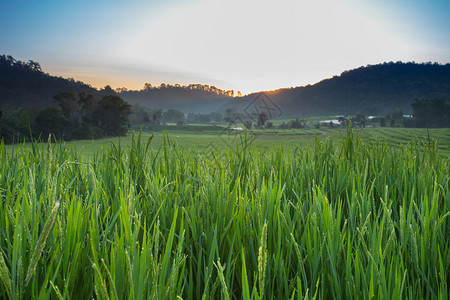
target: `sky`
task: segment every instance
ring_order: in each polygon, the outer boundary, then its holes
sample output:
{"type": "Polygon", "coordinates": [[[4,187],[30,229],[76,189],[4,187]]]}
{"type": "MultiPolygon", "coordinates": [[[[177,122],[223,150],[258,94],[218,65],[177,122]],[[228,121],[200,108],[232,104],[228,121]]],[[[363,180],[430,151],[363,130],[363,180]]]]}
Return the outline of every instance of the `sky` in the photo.
{"type": "Polygon", "coordinates": [[[39,0],[0,0],[0,54],[5,54],[24,61],[33,60],[40,63],[45,72],[67,78],[74,78],[99,88],[108,84],[115,88],[141,89],[146,82],[156,85],[163,83],[180,84],[201,83],[245,93],[311,84],[357,67],[392,61],[404,61],[450,63],[450,0],[230,0],[39,0]]]}

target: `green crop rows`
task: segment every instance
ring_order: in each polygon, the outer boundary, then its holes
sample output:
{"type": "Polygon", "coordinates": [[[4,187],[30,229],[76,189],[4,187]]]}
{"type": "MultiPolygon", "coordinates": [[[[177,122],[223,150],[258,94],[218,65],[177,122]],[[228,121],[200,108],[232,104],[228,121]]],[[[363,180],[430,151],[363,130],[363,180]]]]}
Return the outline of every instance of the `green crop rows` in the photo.
{"type": "Polygon", "coordinates": [[[350,129],[342,138],[317,140],[312,147],[264,152],[250,145],[244,132],[237,143],[213,153],[199,152],[195,148],[181,147],[166,135],[158,146],[138,135],[126,147],[113,144],[85,160],[75,148],[59,143],[23,145],[10,152],[4,145],[0,146],[0,298],[53,299],[176,299],[180,297],[184,299],[371,299],[448,299],[450,275],[450,174],[448,158],[440,156],[435,142],[422,145],[411,140],[406,147],[394,147],[382,141],[365,141],[350,129]]]}

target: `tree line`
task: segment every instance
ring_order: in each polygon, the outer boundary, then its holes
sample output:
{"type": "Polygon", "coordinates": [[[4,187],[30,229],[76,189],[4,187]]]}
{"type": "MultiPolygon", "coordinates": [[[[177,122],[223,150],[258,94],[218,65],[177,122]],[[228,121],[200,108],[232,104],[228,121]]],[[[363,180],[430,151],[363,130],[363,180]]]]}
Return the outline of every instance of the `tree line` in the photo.
{"type": "Polygon", "coordinates": [[[413,111],[412,116],[412,124],[405,124],[405,126],[410,127],[435,128],[450,127],[450,103],[446,102],[444,98],[436,98],[431,100],[421,99],[416,99],[412,106],[413,111]]]}
{"type": "Polygon", "coordinates": [[[9,55],[0,55],[0,64],[4,64],[11,67],[19,69],[37,72],[42,72],[42,69],[39,63],[32,60],[28,60],[28,62],[24,62],[16,59],[9,55]]]}
{"type": "Polygon", "coordinates": [[[119,97],[115,95],[110,95],[99,98],[83,92],[77,95],[71,92],[62,92],[53,97],[54,102],[59,107],[49,107],[40,111],[32,118],[27,110],[21,108],[5,114],[0,109],[0,135],[2,140],[6,143],[29,141],[32,137],[46,139],[49,135],[59,140],[89,139],[106,137],[111,136],[125,136],[128,130],[128,117],[131,111],[131,106],[119,97]]]}
{"type": "Polygon", "coordinates": [[[125,87],[117,88],[116,91],[117,93],[138,92],[146,92],[154,90],[171,89],[178,89],[197,90],[212,93],[223,96],[232,97],[236,96],[238,97],[242,96],[240,91],[235,92],[234,90],[224,90],[213,86],[202,84],[191,84],[187,85],[175,84],[163,83],[155,86],[150,83],[145,83],[142,89],[137,91],[129,90],[125,87]]]}
{"type": "Polygon", "coordinates": [[[401,109],[397,109],[390,113],[382,117],[378,117],[373,121],[379,121],[381,127],[387,127],[385,126],[396,127],[419,128],[446,128],[450,127],[450,103],[443,98],[435,98],[433,99],[415,99],[413,103],[411,103],[412,113],[413,114],[405,116],[401,109]]]}
{"type": "Polygon", "coordinates": [[[98,96],[104,96],[115,92],[110,93],[99,91],[88,85],[70,78],[66,79],[49,75],[43,71],[41,65],[37,62],[30,60],[26,62],[18,60],[9,55],[0,55],[0,97],[1,101],[0,106],[4,112],[22,107],[36,112],[48,107],[56,106],[51,97],[63,91],[69,91],[77,94],[83,92],[89,93],[98,96]]]}
{"type": "MultiPolygon", "coordinates": [[[[450,99],[450,64],[403,62],[390,62],[376,65],[370,65],[347,71],[338,76],[323,80],[313,85],[293,88],[280,89],[266,94],[283,109],[283,117],[292,118],[299,114],[310,116],[354,115],[359,114],[379,116],[388,114],[396,109],[400,109],[406,114],[412,114],[411,102],[415,99],[428,99],[441,98],[450,99]]],[[[242,100],[249,102],[255,98],[256,94],[245,95],[242,100]]]]}

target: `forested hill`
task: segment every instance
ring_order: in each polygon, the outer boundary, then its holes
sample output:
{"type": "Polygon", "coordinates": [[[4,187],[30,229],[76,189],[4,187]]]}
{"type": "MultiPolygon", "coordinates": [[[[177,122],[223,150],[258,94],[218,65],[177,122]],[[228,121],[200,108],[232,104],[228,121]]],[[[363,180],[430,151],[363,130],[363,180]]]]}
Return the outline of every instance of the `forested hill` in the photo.
{"type": "Polygon", "coordinates": [[[132,91],[125,88],[114,90],[107,86],[100,91],[82,82],[53,76],[43,72],[39,63],[32,61],[24,62],[16,60],[12,56],[0,55],[0,107],[9,106],[13,108],[24,107],[36,110],[42,109],[46,107],[57,106],[53,100],[54,96],[63,92],[70,92],[77,94],[83,92],[97,96],[116,94],[131,104],[137,104],[150,109],[166,109],[175,108],[187,112],[210,112],[215,111],[234,96],[234,91],[220,89],[212,86],[197,84],[191,84],[186,86],[165,84],[154,86],[147,83],[142,90],[132,91]]]}
{"type": "MultiPolygon", "coordinates": [[[[392,62],[367,66],[344,72],[339,76],[324,80],[313,85],[267,92],[267,94],[281,109],[284,117],[300,115],[306,116],[319,115],[353,114],[360,113],[368,115],[383,115],[391,112],[396,109],[402,109],[404,113],[411,113],[411,104],[415,98],[424,99],[442,98],[450,100],[450,63],[445,65],[428,63],[421,64],[413,63],[392,62]]],[[[258,94],[252,94],[244,97],[245,103],[250,103],[258,94]]]]}
{"type": "Polygon", "coordinates": [[[24,62],[16,60],[12,56],[0,55],[0,107],[11,106],[15,108],[22,107],[41,109],[46,107],[55,106],[53,102],[52,97],[61,92],[72,92],[77,94],[83,92],[91,94],[98,94],[97,90],[81,82],[53,76],[43,72],[39,63],[32,61],[24,62]]]}
{"type": "MultiPolygon", "coordinates": [[[[188,113],[205,113],[216,112],[222,106],[229,103],[236,93],[232,90],[223,90],[212,86],[200,84],[180,85],[161,84],[160,86],[153,86],[146,84],[142,90],[133,90],[129,91],[125,90],[119,92],[119,96],[131,104],[138,104],[149,109],[176,109],[188,113]]],[[[240,95],[239,91],[236,95],[240,95]]]]}
{"type": "MultiPolygon", "coordinates": [[[[391,62],[368,66],[344,72],[340,75],[308,86],[277,90],[266,93],[282,112],[279,117],[288,117],[345,114],[385,115],[399,108],[405,113],[411,113],[411,103],[416,99],[426,99],[443,98],[450,101],[450,64],[414,63],[391,62]]],[[[100,91],[82,82],[52,76],[43,72],[39,63],[32,61],[25,62],[17,61],[10,56],[0,55],[0,108],[9,105],[13,107],[43,108],[55,105],[53,97],[62,92],[85,93],[100,96],[110,95],[115,93],[130,104],[138,104],[149,109],[177,109],[187,113],[192,112],[197,113],[224,112],[228,109],[243,113],[259,93],[252,94],[242,97],[233,91],[222,90],[213,86],[194,84],[185,86],[162,84],[156,87],[146,84],[143,89],[135,91],[123,89],[112,90],[109,86],[100,91]]]]}

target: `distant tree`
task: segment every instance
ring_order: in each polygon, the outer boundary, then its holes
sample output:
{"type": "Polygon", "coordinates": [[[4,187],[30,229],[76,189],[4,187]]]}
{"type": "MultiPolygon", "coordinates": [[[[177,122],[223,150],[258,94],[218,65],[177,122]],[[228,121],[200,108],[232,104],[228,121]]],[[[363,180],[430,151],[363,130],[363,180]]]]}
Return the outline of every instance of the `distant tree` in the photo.
{"type": "Polygon", "coordinates": [[[23,133],[26,134],[29,129],[31,123],[30,118],[30,117],[27,111],[23,109],[18,109],[15,115],[16,123],[18,127],[19,128],[20,128],[23,133]]]}
{"type": "Polygon", "coordinates": [[[151,121],[149,112],[142,107],[138,104],[136,104],[132,107],[130,117],[130,123],[133,124],[138,125],[149,124],[151,121]]]}
{"type": "Polygon", "coordinates": [[[7,58],[7,62],[12,66],[14,66],[16,63],[17,62],[16,59],[15,59],[10,55],[8,55],[7,58]]]}
{"type": "Polygon", "coordinates": [[[185,122],[185,117],[184,113],[175,109],[169,109],[168,111],[164,112],[162,116],[162,119],[164,122],[175,123],[182,121],[180,122],[185,122]]]}
{"type": "Polygon", "coordinates": [[[54,96],[53,99],[55,103],[59,104],[60,107],[63,114],[67,119],[71,119],[72,116],[77,113],[79,107],[78,104],[77,99],[74,93],[70,92],[63,92],[54,96]]]}
{"type": "Polygon", "coordinates": [[[157,110],[152,113],[152,121],[153,125],[160,125],[160,123],[163,113],[161,109],[157,110]]]}
{"type": "MultiPolygon", "coordinates": [[[[192,113],[190,113],[187,115],[186,122],[191,123],[209,123],[214,116],[214,114],[202,114],[196,113],[198,114],[192,113]]],[[[216,118],[218,117],[220,122],[221,116],[221,114],[219,114],[219,118],[217,115],[216,118]]]]}
{"type": "Polygon", "coordinates": [[[413,117],[416,127],[450,127],[450,103],[446,103],[445,99],[441,98],[436,98],[432,100],[423,100],[415,99],[415,102],[411,104],[413,111],[413,117]]]}
{"type": "Polygon", "coordinates": [[[29,67],[31,71],[42,72],[42,69],[39,63],[32,60],[29,60],[28,63],[29,67]]]}
{"type": "Polygon", "coordinates": [[[289,129],[290,127],[290,125],[285,122],[282,122],[279,126],[280,129],[289,129]]]}
{"type": "Polygon", "coordinates": [[[102,90],[103,93],[109,94],[112,95],[110,94],[115,94],[115,92],[110,85],[106,85],[102,90]]]}
{"type": "Polygon", "coordinates": [[[116,93],[124,93],[128,91],[129,90],[125,87],[119,87],[121,88],[117,88],[115,89],[116,93]]]}
{"type": "Polygon", "coordinates": [[[403,123],[403,111],[400,109],[396,109],[385,117],[388,122],[389,120],[389,123],[391,127],[398,126],[403,123]]]}
{"type": "Polygon", "coordinates": [[[397,109],[393,111],[391,115],[395,120],[399,120],[400,121],[403,117],[403,111],[401,109],[397,109]]]}
{"type": "Polygon", "coordinates": [[[260,127],[264,128],[264,126],[267,120],[268,120],[268,116],[266,112],[264,112],[266,111],[262,112],[258,115],[257,126],[260,127]]]}
{"type": "Polygon", "coordinates": [[[153,87],[150,83],[145,83],[143,89],[144,91],[148,91],[154,88],[153,87]]]}
{"type": "Polygon", "coordinates": [[[291,120],[289,123],[291,128],[295,129],[304,128],[306,127],[306,124],[307,120],[302,118],[296,118],[295,120],[291,120]]]}
{"type": "Polygon", "coordinates": [[[110,136],[122,136],[126,135],[127,131],[128,121],[128,117],[130,113],[130,105],[118,96],[111,95],[109,96],[104,96],[98,103],[94,112],[93,116],[93,120],[95,125],[103,130],[105,135],[110,136]]]}
{"type": "Polygon", "coordinates": [[[365,127],[366,122],[366,118],[365,115],[361,114],[357,114],[356,116],[351,119],[352,125],[354,126],[365,127]]]}
{"type": "Polygon", "coordinates": [[[29,138],[30,118],[28,112],[23,109],[19,109],[4,115],[0,109],[0,141],[4,141],[5,143],[20,142],[27,141],[29,138]]]}
{"type": "Polygon", "coordinates": [[[95,108],[95,99],[93,95],[92,94],[88,94],[84,92],[81,92],[78,96],[78,104],[81,108],[82,118],[84,122],[91,123],[92,121],[92,116],[94,112],[95,108]]]}
{"type": "Polygon", "coordinates": [[[339,117],[338,118],[338,122],[339,122],[341,126],[347,127],[349,124],[349,119],[345,117],[341,116],[339,117]]]}
{"type": "Polygon", "coordinates": [[[35,124],[34,128],[35,136],[40,136],[45,140],[49,135],[53,135],[57,139],[64,139],[66,134],[65,134],[68,129],[68,121],[62,113],[58,109],[52,108],[48,108],[39,112],[35,119],[35,124]]]}

